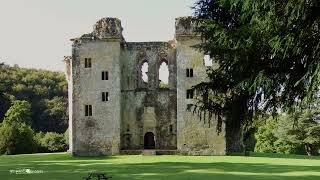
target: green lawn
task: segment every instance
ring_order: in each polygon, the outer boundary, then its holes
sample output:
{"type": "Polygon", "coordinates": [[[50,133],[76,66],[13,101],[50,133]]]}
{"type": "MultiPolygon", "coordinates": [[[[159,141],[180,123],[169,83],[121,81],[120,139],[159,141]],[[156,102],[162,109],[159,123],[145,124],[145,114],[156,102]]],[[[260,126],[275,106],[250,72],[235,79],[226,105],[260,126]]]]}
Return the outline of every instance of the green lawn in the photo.
{"type": "Polygon", "coordinates": [[[65,153],[58,153],[54,154],[42,154],[24,155],[0,156],[0,179],[3,180],[17,179],[22,180],[34,180],[53,179],[60,180],[65,179],[76,180],[86,176],[88,172],[95,171],[101,171],[106,172],[113,176],[112,180],[123,180],[127,179],[133,180],[138,179],[142,180],[162,179],[169,180],[173,179],[188,180],[202,180],[206,179],[219,180],[237,180],[242,179],[246,180],[259,179],[269,180],[276,179],[304,180],[311,179],[320,179],[320,158],[309,158],[305,156],[290,156],[259,154],[254,154],[249,157],[237,156],[141,156],[117,156],[93,158],[73,157],[65,153]],[[23,169],[40,170],[45,172],[39,174],[18,174],[10,173],[10,170],[18,170],[23,169]]]}

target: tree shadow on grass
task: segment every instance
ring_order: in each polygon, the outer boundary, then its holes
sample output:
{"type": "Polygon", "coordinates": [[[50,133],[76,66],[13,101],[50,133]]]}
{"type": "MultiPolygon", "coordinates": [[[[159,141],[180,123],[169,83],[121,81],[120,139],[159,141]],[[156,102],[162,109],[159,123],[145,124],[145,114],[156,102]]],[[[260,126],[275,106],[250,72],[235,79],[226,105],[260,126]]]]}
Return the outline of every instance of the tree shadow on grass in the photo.
{"type": "Polygon", "coordinates": [[[104,172],[113,177],[114,180],[159,180],[163,179],[168,180],[205,180],[209,179],[226,180],[273,180],[277,179],[286,180],[307,180],[320,179],[320,163],[313,161],[308,162],[303,161],[303,165],[293,163],[299,163],[299,161],[294,161],[289,163],[285,160],[277,164],[276,159],[269,162],[263,162],[259,163],[260,158],[247,160],[243,157],[243,162],[236,158],[234,159],[238,162],[232,162],[232,159],[219,158],[203,162],[198,162],[207,158],[194,158],[196,162],[189,162],[188,158],[180,157],[175,157],[177,162],[170,161],[170,158],[160,158],[136,156],[129,157],[125,156],[91,157],[73,157],[69,155],[61,154],[60,155],[44,156],[30,156],[17,159],[13,156],[3,159],[7,164],[8,167],[0,166],[0,179],[22,179],[26,180],[30,179],[34,180],[47,179],[80,179],[86,176],[89,172],[98,171],[104,172]],[[25,175],[17,175],[8,173],[10,169],[18,169],[21,168],[28,168],[36,170],[42,170],[46,173],[41,174],[25,175]]]}
{"type": "Polygon", "coordinates": [[[284,180],[288,179],[292,180],[299,179],[299,180],[320,179],[320,166],[310,166],[288,165],[278,165],[258,163],[232,163],[224,162],[202,163],[176,162],[166,162],[144,163],[133,163],[127,164],[117,163],[105,164],[98,162],[94,163],[91,163],[84,167],[71,163],[68,165],[61,166],[57,165],[43,164],[39,163],[38,166],[44,167],[49,170],[48,173],[53,173],[55,179],[75,179],[85,177],[88,172],[97,171],[105,172],[113,177],[112,179],[129,180],[145,180],[143,179],[153,180],[164,179],[169,180],[174,179],[185,180],[189,179],[196,180],[217,179],[218,180],[257,180],[268,180],[279,179],[284,180]]]}
{"type": "Polygon", "coordinates": [[[264,153],[250,152],[249,155],[251,157],[256,157],[273,158],[277,158],[294,159],[298,159],[315,160],[320,160],[320,156],[309,156],[305,155],[291,154],[287,154],[271,153],[264,153]]]}
{"type": "Polygon", "coordinates": [[[245,180],[257,179],[320,179],[320,166],[303,166],[277,165],[254,163],[228,163],[224,162],[204,163],[169,162],[159,162],[155,163],[148,163],[124,165],[110,167],[108,168],[110,173],[118,174],[120,175],[119,180],[127,176],[131,179],[226,179],[247,179],[245,180]]]}

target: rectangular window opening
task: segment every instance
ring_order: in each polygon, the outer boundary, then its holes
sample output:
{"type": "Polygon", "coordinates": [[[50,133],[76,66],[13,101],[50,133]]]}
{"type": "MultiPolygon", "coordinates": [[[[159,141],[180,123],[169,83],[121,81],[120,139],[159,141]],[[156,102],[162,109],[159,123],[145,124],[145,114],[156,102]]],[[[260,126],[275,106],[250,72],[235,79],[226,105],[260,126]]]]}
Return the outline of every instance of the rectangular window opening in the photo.
{"type": "Polygon", "coordinates": [[[90,111],[87,109],[89,109],[88,105],[85,105],[85,116],[88,116],[90,114],[88,112],[90,111]]]}
{"type": "Polygon", "coordinates": [[[186,77],[193,77],[193,69],[186,69],[186,77]]]}
{"type": "Polygon", "coordinates": [[[109,100],[108,93],[109,92],[102,92],[102,101],[105,102],[109,100]]]}
{"type": "Polygon", "coordinates": [[[92,67],[91,58],[89,58],[88,67],[91,68],[92,67]]]}
{"type": "Polygon", "coordinates": [[[85,68],[91,68],[92,67],[91,58],[85,58],[85,68]]]}
{"type": "Polygon", "coordinates": [[[92,116],[92,105],[85,105],[85,116],[92,116]]]}
{"type": "Polygon", "coordinates": [[[89,116],[92,116],[92,105],[89,105],[89,116]]]}
{"type": "Polygon", "coordinates": [[[108,75],[108,71],[103,71],[102,74],[102,80],[108,80],[109,79],[108,75]]]}
{"type": "Polygon", "coordinates": [[[185,95],[187,95],[187,99],[193,99],[193,97],[194,91],[192,89],[188,89],[190,90],[187,90],[187,94],[185,95]]]}

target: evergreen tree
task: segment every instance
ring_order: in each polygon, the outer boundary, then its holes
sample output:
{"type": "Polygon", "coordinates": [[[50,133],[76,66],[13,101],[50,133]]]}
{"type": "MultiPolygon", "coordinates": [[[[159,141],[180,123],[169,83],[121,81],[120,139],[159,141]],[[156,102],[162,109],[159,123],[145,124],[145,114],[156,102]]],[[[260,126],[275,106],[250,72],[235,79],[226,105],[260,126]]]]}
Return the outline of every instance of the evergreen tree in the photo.
{"type": "Polygon", "coordinates": [[[199,28],[197,30],[203,41],[196,47],[212,57],[214,62],[220,65],[215,69],[208,69],[207,73],[210,80],[194,87],[202,98],[198,103],[195,109],[208,111],[221,116],[226,116],[226,130],[227,152],[242,151],[242,129],[246,126],[250,126],[254,112],[261,109],[274,113],[280,108],[290,108],[294,103],[312,99],[317,91],[320,79],[320,61],[319,57],[320,39],[319,25],[320,21],[320,3],[316,0],[290,0],[286,1],[272,0],[198,0],[194,8],[199,28]]]}

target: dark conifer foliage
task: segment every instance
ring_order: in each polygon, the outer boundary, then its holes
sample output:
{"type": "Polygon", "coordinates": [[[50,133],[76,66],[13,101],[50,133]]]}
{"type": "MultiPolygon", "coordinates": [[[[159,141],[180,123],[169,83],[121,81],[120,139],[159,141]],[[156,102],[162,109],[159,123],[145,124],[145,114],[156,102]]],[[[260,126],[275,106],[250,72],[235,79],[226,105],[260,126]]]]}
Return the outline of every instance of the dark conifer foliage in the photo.
{"type": "Polygon", "coordinates": [[[242,131],[243,126],[251,124],[253,113],[261,110],[275,113],[279,108],[284,109],[289,108],[300,102],[311,100],[317,96],[320,79],[320,28],[320,5],[318,0],[291,0],[285,1],[269,0],[198,0],[194,8],[199,25],[198,31],[203,41],[197,47],[205,53],[210,54],[215,63],[219,64],[218,69],[208,69],[207,74],[211,81],[194,86],[198,93],[202,98],[195,107],[199,110],[206,110],[213,114],[228,116],[226,121],[227,139],[231,138],[229,142],[230,151],[237,151],[241,149],[242,131]],[[232,140],[236,142],[241,142],[233,145],[232,140]]]}

